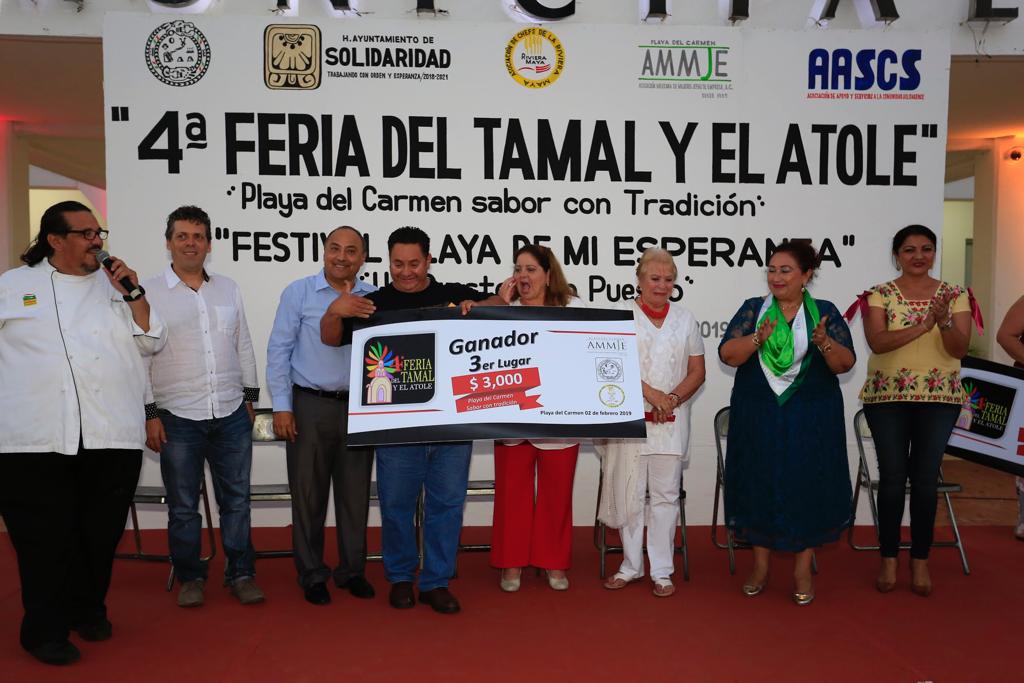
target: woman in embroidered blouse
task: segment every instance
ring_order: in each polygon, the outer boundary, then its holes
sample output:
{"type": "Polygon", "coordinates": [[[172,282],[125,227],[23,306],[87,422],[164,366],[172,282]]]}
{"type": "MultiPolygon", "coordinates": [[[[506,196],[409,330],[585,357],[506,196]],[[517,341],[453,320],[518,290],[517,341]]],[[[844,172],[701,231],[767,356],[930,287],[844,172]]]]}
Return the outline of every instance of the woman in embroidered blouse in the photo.
{"type": "MultiPolygon", "coordinates": [[[[495,486],[491,565],[501,569],[500,588],[507,592],[519,591],[523,566],[533,566],[545,569],[549,586],[555,590],[566,590],[569,586],[567,571],[570,565],[572,525],[572,494],[579,442],[555,439],[497,440],[494,450],[495,486]]],[[[530,244],[518,250],[514,259],[514,274],[499,287],[499,294],[509,305],[582,307],[584,303],[572,293],[557,259],[549,248],[530,244]]]]}
{"type": "Polygon", "coordinates": [[[836,540],[849,524],[851,491],[845,437],[843,401],[836,375],[849,371],[856,362],[848,326],[832,303],[812,298],[806,289],[820,261],[815,249],[807,243],[786,242],[770,258],[767,270],[768,296],[749,299],[741,306],[727,329],[718,352],[723,362],[737,369],[731,400],[725,475],[725,522],[736,537],[753,545],[754,568],[743,586],[744,595],[757,596],[769,583],[771,550],[795,552],[793,600],[799,605],[809,604],[814,598],[812,571],[813,548],[836,540]]]}
{"type": "Polygon", "coordinates": [[[604,585],[608,590],[617,590],[641,579],[644,574],[643,550],[646,500],[650,508],[647,527],[647,552],[655,597],[668,597],[676,591],[670,577],[674,569],[673,554],[682,472],[688,466],[689,401],[705,379],[704,346],[697,321],[687,309],[670,301],[678,271],[670,253],[662,249],[648,249],[642,255],[637,266],[639,297],[629,304],[635,315],[642,389],[647,421],[647,437],[644,441],[615,439],[595,443],[602,458],[603,482],[598,516],[606,525],[619,529],[623,547],[623,561],[618,570],[604,585]]]}
{"type": "Polygon", "coordinates": [[[937,241],[935,233],[923,225],[910,225],[897,232],[892,241],[892,252],[901,275],[894,280],[874,287],[868,293],[863,321],[866,340],[873,353],[868,361],[867,380],[861,392],[865,415],[875,443],[879,466],[878,514],[881,564],[875,587],[881,592],[891,592],[895,586],[907,477],[910,481],[911,540],[910,559],[912,591],[924,597],[931,593],[932,585],[927,566],[936,512],[938,474],[944,450],[960,412],[964,396],[959,377],[960,360],[968,351],[971,317],[968,293],[962,288],[932,278],[929,273],[934,265],[937,241]]]}

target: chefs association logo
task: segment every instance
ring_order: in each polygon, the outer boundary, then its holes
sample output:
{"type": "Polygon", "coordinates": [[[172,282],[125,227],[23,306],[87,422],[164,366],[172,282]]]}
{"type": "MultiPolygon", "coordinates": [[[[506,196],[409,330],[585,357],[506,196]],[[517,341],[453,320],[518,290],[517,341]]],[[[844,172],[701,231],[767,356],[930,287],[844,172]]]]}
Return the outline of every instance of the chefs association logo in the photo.
{"type": "Polygon", "coordinates": [[[602,404],[610,408],[615,408],[621,406],[625,400],[625,394],[622,388],[615,384],[605,384],[598,390],[598,397],[602,404]]]}
{"type": "Polygon", "coordinates": [[[362,405],[412,404],[429,402],[433,397],[435,389],[435,358],[433,333],[382,336],[369,339],[363,347],[366,372],[363,384],[362,405]]]}
{"type": "Polygon", "coordinates": [[[211,60],[211,50],[209,42],[204,35],[193,23],[181,20],[176,20],[159,25],[152,33],[147,40],[145,48],[146,63],[151,73],[159,80],[167,85],[181,87],[193,85],[201,79],[209,69],[211,60]]]}
{"type": "Polygon", "coordinates": [[[556,35],[549,30],[536,26],[531,26],[518,31],[505,46],[505,66],[510,76],[521,85],[531,89],[547,87],[555,82],[564,70],[565,62],[565,48],[556,35]]]}
{"type": "Polygon", "coordinates": [[[264,36],[264,78],[266,86],[271,89],[292,90],[311,90],[319,87],[321,79],[321,31],[316,25],[282,24],[267,26],[264,36]]]}
{"type": "Polygon", "coordinates": [[[963,386],[966,396],[955,426],[968,432],[993,439],[1000,439],[1005,432],[1016,392],[1013,388],[974,378],[963,380],[963,386]]]}

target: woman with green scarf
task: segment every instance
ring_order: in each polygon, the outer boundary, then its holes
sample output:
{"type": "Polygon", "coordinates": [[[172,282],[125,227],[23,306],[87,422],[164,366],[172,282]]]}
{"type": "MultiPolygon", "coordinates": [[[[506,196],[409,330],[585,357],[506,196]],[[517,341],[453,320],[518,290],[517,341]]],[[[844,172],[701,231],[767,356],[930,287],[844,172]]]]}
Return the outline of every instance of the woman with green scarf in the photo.
{"type": "Polygon", "coordinates": [[[734,316],[719,347],[720,360],[737,369],[731,399],[725,478],[725,522],[737,539],[753,545],[754,567],[742,590],[748,597],[760,594],[769,582],[771,550],[795,553],[793,601],[803,606],[815,599],[811,569],[813,548],[837,540],[851,520],[851,488],[845,438],[843,400],[836,375],[849,371],[855,363],[851,334],[843,318],[832,302],[813,299],[806,289],[820,261],[815,249],[805,242],[788,242],[778,247],[769,260],[767,272],[768,296],[748,299],[734,316]]]}

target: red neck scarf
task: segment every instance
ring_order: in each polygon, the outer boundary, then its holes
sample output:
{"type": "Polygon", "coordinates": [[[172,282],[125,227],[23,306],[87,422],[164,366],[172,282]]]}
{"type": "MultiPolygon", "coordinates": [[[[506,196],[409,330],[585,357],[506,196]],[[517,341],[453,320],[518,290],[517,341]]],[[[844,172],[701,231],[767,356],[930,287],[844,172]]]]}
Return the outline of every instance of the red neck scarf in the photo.
{"type": "Polygon", "coordinates": [[[643,302],[642,298],[638,298],[637,302],[642,311],[652,320],[663,320],[668,314],[670,306],[670,302],[666,301],[665,307],[660,311],[656,311],[643,302]]]}

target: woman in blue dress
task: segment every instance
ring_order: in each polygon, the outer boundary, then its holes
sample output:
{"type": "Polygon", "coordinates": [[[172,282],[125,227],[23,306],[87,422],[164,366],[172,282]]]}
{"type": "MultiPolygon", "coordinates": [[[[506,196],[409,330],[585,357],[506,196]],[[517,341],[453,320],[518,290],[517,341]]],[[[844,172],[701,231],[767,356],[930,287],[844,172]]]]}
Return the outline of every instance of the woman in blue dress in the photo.
{"type": "Polygon", "coordinates": [[[815,599],[811,569],[813,548],[836,540],[851,521],[851,488],[845,436],[843,400],[836,375],[849,371],[856,361],[847,323],[832,303],[812,298],[806,289],[820,261],[815,249],[807,243],[787,242],[776,249],[767,267],[768,296],[747,299],[732,319],[719,348],[720,360],[737,369],[731,399],[725,478],[725,522],[737,538],[753,545],[754,567],[742,590],[749,597],[761,593],[769,581],[771,551],[795,552],[793,600],[803,606],[815,599]]]}

